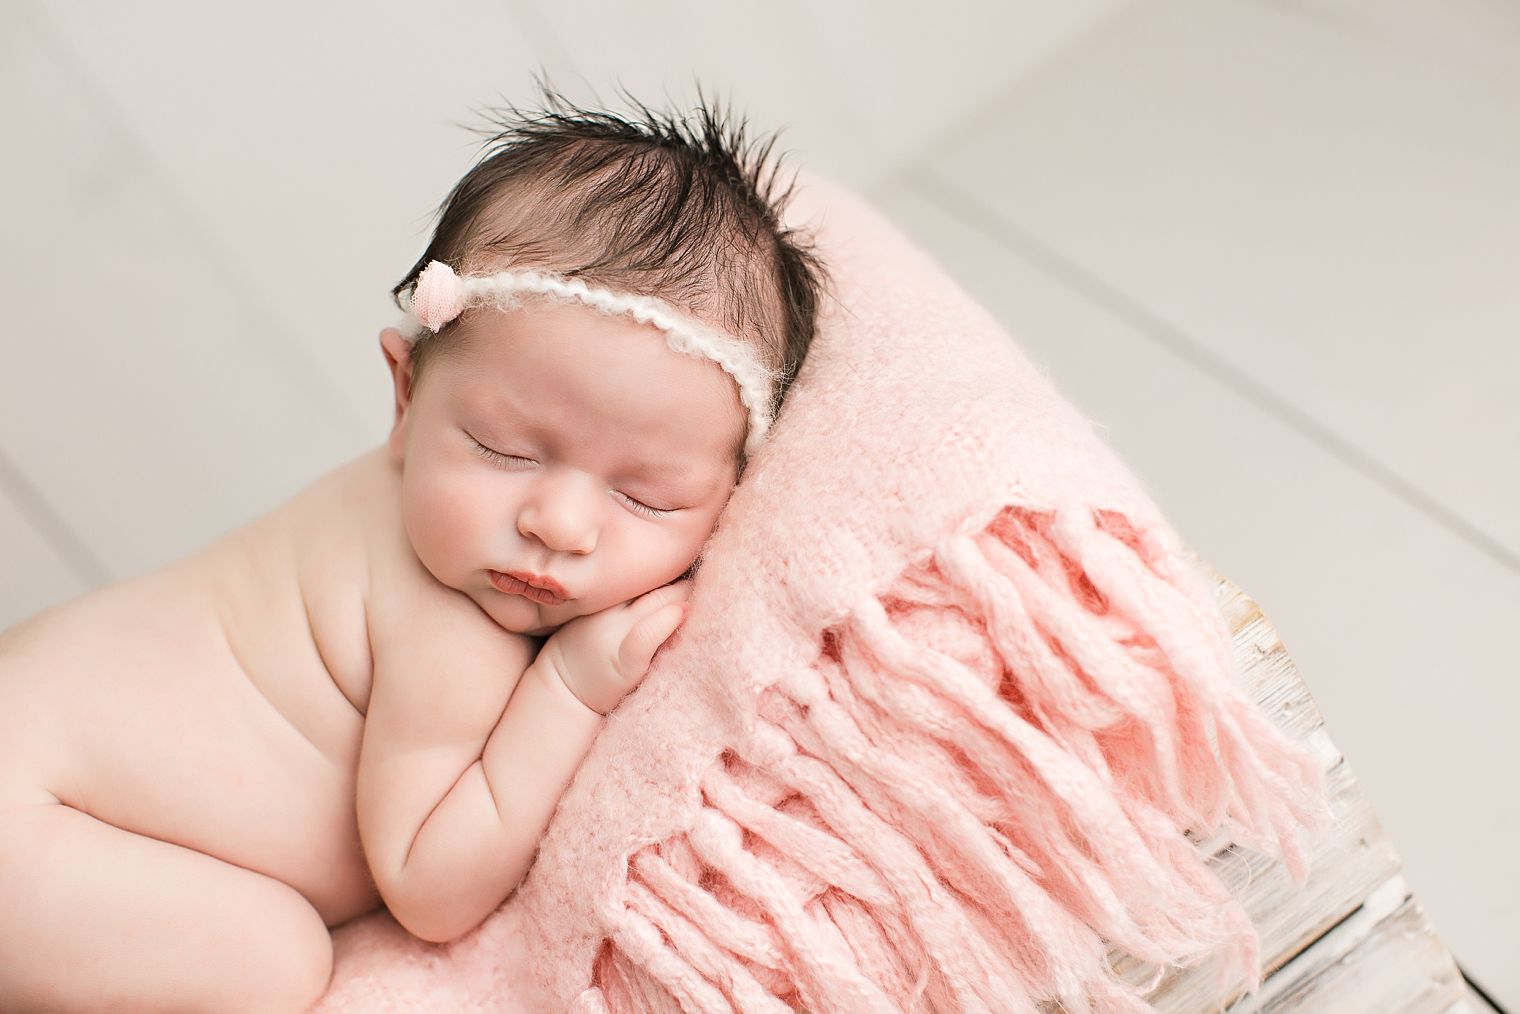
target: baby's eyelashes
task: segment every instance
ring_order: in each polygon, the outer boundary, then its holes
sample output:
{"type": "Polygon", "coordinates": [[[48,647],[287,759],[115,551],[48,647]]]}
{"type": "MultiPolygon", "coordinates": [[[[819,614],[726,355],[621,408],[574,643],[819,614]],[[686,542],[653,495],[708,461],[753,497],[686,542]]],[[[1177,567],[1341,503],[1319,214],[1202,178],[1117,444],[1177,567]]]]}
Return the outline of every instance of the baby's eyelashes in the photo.
{"type": "Polygon", "coordinates": [[[532,463],[530,459],[522,458],[517,456],[504,454],[493,449],[487,447],[471,436],[472,442],[478,454],[490,461],[499,464],[515,461],[532,463]]]}
{"type": "MultiPolygon", "coordinates": [[[[501,465],[520,463],[532,465],[537,463],[532,459],[503,453],[487,447],[471,436],[472,443],[478,454],[494,464],[501,465]]],[[[627,503],[632,510],[642,515],[653,518],[668,517],[678,512],[683,508],[656,508],[619,491],[611,491],[618,497],[627,503]]]]}
{"type": "Polygon", "coordinates": [[[676,513],[678,509],[660,509],[651,507],[618,491],[616,495],[623,498],[636,511],[652,517],[665,517],[676,513]]]}

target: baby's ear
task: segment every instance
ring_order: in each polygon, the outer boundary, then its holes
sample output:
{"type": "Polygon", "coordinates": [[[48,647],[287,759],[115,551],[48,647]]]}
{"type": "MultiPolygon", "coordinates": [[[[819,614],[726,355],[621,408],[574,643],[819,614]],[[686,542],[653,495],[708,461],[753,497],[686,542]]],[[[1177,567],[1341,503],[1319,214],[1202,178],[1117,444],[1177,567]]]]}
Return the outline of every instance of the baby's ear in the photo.
{"type": "Polygon", "coordinates": [[[414,361],[412,357],[412,344],[405,339],[397,329],[387,327],[379,333],[381,349],[392,377],[395,396],[395,414],[389,443],[393,455],[399,463],[404,443],[402,423],[412,398],[414,361]]]}

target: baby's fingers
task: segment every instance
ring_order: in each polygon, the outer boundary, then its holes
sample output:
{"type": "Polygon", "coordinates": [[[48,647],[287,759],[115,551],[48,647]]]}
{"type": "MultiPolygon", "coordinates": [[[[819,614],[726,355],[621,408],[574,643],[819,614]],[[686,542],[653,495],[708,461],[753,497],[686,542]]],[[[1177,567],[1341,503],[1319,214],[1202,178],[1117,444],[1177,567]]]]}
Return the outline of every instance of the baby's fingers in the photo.
{"type": "Polygon", "coordinates": [[[686,615],[687,607],[684,601],[669,604],[646,617],[632,628],[620,647],[618,663],[620,670],[630,677],[642,678],[647,671],[653,656],[662,644],[679,628],[686,615]]]}
{"type": "Polygon", "coordinates": [[[684,602],[690,597],[693,579],[687,578],[657,588],[641,596],[634,603],[641,610],[648,610],[652,612],[668,605],[684,602]]]}

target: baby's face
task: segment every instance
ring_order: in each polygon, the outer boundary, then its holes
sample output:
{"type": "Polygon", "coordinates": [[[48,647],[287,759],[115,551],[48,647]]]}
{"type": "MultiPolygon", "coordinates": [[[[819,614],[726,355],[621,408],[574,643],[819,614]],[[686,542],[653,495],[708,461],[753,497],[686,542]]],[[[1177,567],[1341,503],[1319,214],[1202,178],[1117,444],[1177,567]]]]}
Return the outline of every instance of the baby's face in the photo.
{"type": "MultiPolygon", "coordinates": [[[[454,345],[429,361],[391,438],[391,454],[401,464],[404,525],[418,558],[437,580],[468,595],[505,630],[543,636],[572,618],[616,605],[679,578],[696,559],[734,487],[747,418],[733,382],[715,363],[670,350],[661,331],[628,318],[604,315],[581,305],[532,300],[510,313],[478,308],[465,313],[454,345]],[[564,588],[563,602],[545,602],[513,593],[503,574],[515,571],[547,576],[564,588]]],[[[381,336],[388,349],[400,348],[394,331],[381,336]]]]}

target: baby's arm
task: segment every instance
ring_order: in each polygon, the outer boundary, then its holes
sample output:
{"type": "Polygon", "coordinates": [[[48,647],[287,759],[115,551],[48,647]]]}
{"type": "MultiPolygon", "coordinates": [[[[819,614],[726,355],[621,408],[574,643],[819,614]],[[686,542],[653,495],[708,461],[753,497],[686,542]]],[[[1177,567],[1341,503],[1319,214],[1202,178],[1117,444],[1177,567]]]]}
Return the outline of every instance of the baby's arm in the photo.
{"type": "Polygon", "coordinates": [[[374,680],[359,763],[357,802],[360,834],[376,884],[395,918],[412,934],[432,942],[451,942],[476,927],[516,888],[530,864],[556,806],[600,728],[603,714],[647,672],[652,655],[680,623],[690,582],[678,582],[631,602],[571,621],[554,634],[537,659],[523,669],[522,647],[532,641],[491,628],[496,637],[452,616],[409,614],[408,627],[422,637],[376,639],[374,680]]]}
{"type": "Polygon", "coordinates": [[[473,930],[512,893],[525,875],[555,808],[602,724],[603,716],[581,704],[548,666],[534,661],[523,674],[484,749],[424,823],[415,840],[404,876],[410,907],[407,920],[396,914],[412,934],[434,942],[449,942],[473,930]]]}
{"type": "MultiPolygon", "coordinates": [[[[537,645],[529,638],[499,629],[465,596],[430,595],[409,601],[391,616],[372,617],[374,671],[357,772],[356,807],[360,837],[376,887],[397,920],[413,934],[430,941],[451,940],[474,926],[514,888],[536,844],[537,830],[522,826],[533,818],[497,805],[483,772],[482,753],[504,713],[541,711],[541,721],[527,721],[542,738],[554,727],[568,741],[577,738],[556,712],[543,710],[543,684],[530,667],[537,645]]],[[[546,750],[540,757],[546,765],[554,763],[546,750]]]]}
{"type": "Polygon", "coordinates": [[[604,716],[647,672],[653,655],[684,619],[690,581],[660,588],[633,601],[572,620],[554,633],[524,675],[484,750],[482,776],[494,792],[495,801],[511,836],[505,890],[481,899],[494,903],[474,913],[463,909],[461,934],[476,926],[516,885],[526,871],[556,807],[599,730],[604,716]]]}

